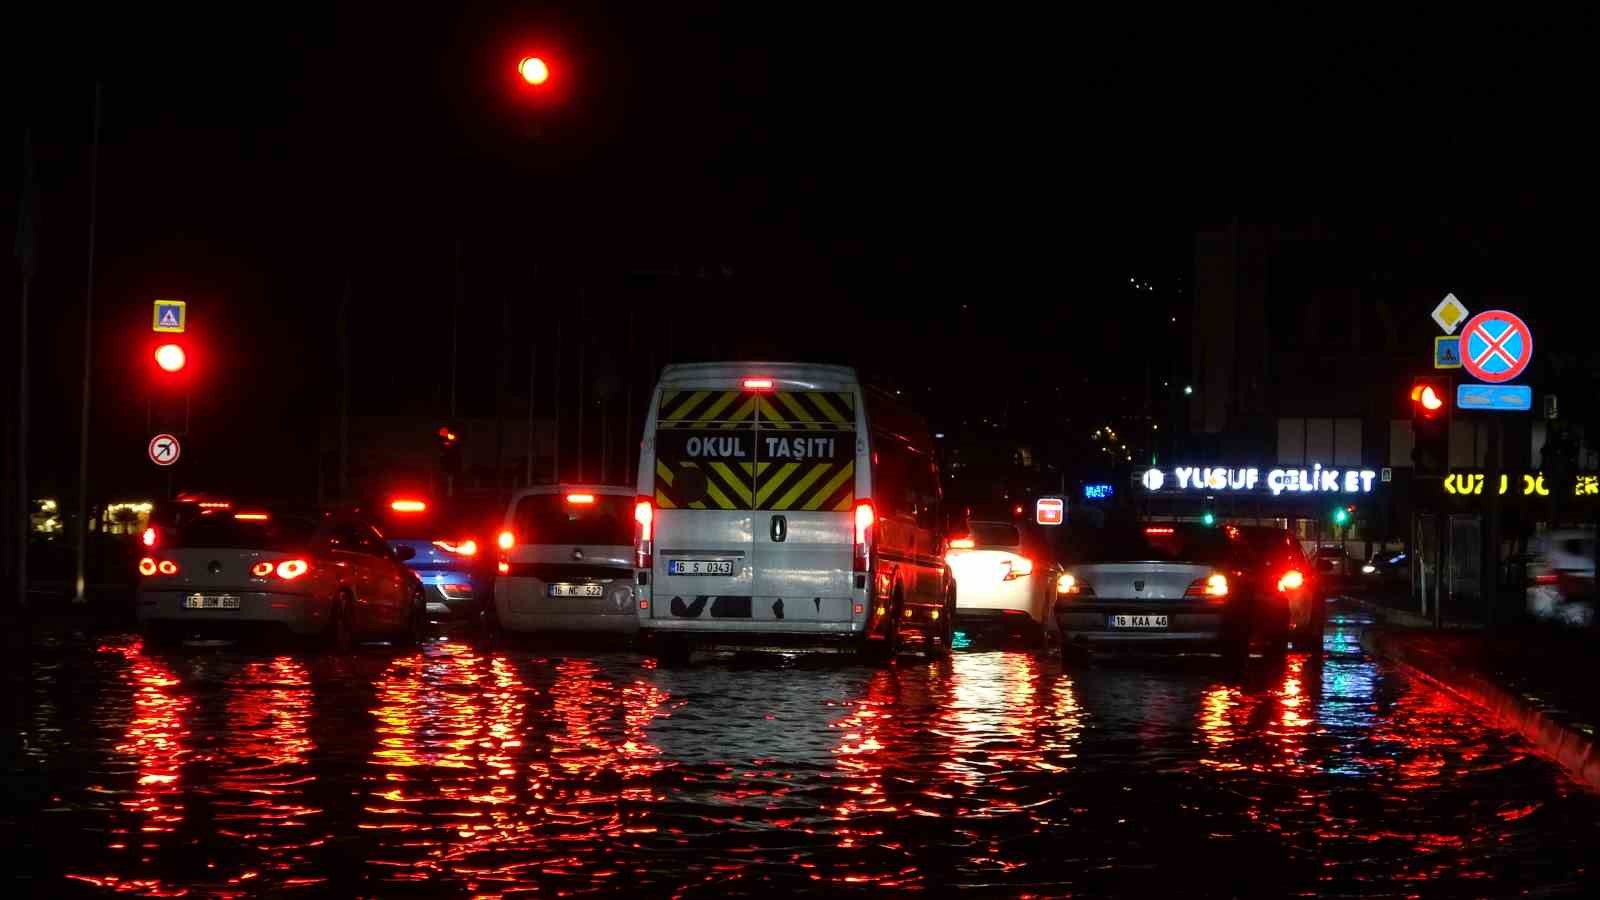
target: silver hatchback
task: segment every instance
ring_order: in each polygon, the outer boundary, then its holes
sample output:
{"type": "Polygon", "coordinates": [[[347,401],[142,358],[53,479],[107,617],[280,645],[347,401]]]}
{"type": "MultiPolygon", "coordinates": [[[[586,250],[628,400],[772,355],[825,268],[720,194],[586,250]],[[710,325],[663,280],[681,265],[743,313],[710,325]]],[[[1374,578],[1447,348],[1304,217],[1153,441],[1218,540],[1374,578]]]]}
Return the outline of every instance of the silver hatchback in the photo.
{"type": "Polygon", "coordinates": [[[600,632],[635,633],[638,627],[634,604],[634,541],[633,490],[627,487],[595,485],[549,485],[523,491],[512,499],[497,541],[499,554],[494,586],[494,625],[513,632],[600,632]]]}

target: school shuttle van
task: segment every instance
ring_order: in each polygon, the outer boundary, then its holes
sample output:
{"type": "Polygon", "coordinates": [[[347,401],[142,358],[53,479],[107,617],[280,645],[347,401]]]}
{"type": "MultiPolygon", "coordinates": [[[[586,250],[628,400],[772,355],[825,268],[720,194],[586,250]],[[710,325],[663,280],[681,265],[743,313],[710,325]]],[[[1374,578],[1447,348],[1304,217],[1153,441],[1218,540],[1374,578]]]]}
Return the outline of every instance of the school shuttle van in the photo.
{"type": "Polygon", "coordinates": [[[886,658],[914,637],[930,655],[949,652],[956,590],[944,564],[938,467],[926,423],[880,391],[863,387],[852,367],[793,363],[727,362],[667,366],[652,398],[643,434],[635,506],[635,585],[638,622],[647,646],[665,658],[686,658],[692,646],[832,643],[886,658]]]}

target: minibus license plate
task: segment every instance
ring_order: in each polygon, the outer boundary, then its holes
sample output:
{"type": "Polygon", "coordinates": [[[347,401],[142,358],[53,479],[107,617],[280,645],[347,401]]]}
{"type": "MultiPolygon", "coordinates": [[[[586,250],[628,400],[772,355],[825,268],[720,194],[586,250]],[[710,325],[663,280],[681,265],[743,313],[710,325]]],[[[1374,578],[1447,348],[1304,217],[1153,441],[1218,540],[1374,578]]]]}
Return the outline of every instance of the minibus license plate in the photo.
{"type": "Polygon", "coordinates": [[[734,564],[732,560],[668,560],[668,575],[703,576],[729,576],[733,575],[734,564]]]}

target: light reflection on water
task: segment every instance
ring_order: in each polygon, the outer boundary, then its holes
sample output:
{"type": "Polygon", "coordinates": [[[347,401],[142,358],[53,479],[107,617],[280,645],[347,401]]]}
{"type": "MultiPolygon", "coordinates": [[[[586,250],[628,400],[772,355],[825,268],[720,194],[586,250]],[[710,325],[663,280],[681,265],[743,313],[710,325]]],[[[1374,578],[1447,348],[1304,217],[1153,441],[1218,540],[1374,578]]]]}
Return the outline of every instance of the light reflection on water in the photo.
{"type": "Polygon", "coordinates": [[[1211,661],[1138,660],[1064,669],[1056,659],[977,646],[942,663],[906,658],[887,669],[783,657],[710,661],[687,669],[660,669],[632,654],[486,650],[448,640],[407,652],[371,651],[346,658],[218,652],[147,655],[136,642],[110,643],[86,665],[50,665],[40,689],[56,707],[75,672],[97,699],[90,716],[53,718],[65,735],[37,752],[63,763],[39,840],[80,850],[39,865],[40,878],[72,877],[79,887],[129,893],[241,895],[286,888],[339,893],[678,892],[690,895],[887,889],[934,892],[961,884],[1004,892],[1147,893],[1181,873],[1196,893],[1390,890],[1501,893],[1528,883],[1569,886],[1586,879],[1600,805],[1449,699],[1378,665],[1331,630],[1326,660],[1299,655],[1233,677],[1211,661]]]}

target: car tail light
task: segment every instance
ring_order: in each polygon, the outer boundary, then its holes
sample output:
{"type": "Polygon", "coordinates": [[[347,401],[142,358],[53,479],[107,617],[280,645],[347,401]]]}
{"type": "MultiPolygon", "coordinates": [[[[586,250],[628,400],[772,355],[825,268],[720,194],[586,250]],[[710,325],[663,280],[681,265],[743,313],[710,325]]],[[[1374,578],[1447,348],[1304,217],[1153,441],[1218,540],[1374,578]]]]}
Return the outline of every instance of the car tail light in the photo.
{"type": "Polygon", "coordinates": [[[515,545],[516,539],[514,534],[511,531],[507,530],[499,533],[497,540],[498,547],[502,550],[510,550],[515,545]]]}
{"type": "Polygon", "coordinates": [[[162,560],[157,563],[157,570],[160,574],[170,576],[178,574],[179,568],[175,562],[168,560],[162,560]]]}
{"type": "Polygon", "coordinates": [[[265,513],[237,513],[233,516],[236,520],[249,521],[268,521],[269,515],[265,513]]]}
{"type": "Polygon", "coordinates": [[[472,586],[467,583],[440,583],[439,588],[442,594],[448,599],[469,599],[472,594],[472,586]]]}
{"type": "Polygon", "coordinates": [[[1146,535],[1160,536],[1173,535],[1175,532],[1175,528],[1168,526],[1151,526],[1144,529],[1146,535]]]}
{"type": "Polygon", "coordinates": [[[591,505],[595,503],[595,496],[591,493],[573,493],[565,495],[566,503],[578,505],[591,505]]]}
{"type": "Polygon", "coordinates": [[[502,575],[506,575],[510,573],[510,566],[508,562],[504,560],[497,561],[497,572],[502,575]]]}
{"type": "Polygon", "coordinates": [[[1229,594],[1229,584],[1226,576],[1220,573],[1215,573],[1203,578],[1195,579],[1185,591],[1184,597],[1202,597],[1214,600],[1221,600],[1229,594]]]}
{"type": "Polygon", "coordinates": [[[653,503],[648,497],[637,497],[634,512],[636,527],[635,535],[636,567],[642,569],[650,569],[653,564],[653,524],[654,510],[653,503]]]}
{"type": "Polygon", "coordinates": [[[1068,598],[1095,597],[1095,592],[1092,586],[1083,583],[1070,573],[1063,573],[1057,577],[1056,585],[1057,599],[1068,598]]]}
{"type": "Polygon", "coordinates": [[[774,384],[772,378],[758,377],[743,379],[743,387],[747,390],[767,390],[772,388],[774,384]]]}
{"type": "Polygon", "coordinates": [[[1539,585],[1554,585],[1558,583],[1559,579],[1559,575],[1551,573],[1536,575],[1533,579],[1534,584],[1539,585]]]}
{"type": "Polygon", "coordinates": [[[870,501],[864,500],[856,504],[854,520],[854,573],[868,573],[871,569],[871,546],[874,539],[876,516],[874,507],[870,501]]]}
{"type": "Polygon", "coordinates": [[[974,549],[975,543],[973,539],[969,538],[956,538],[949,541],[949,548],[953,550],[961,550],[974,549]]]}
{"type": "Polygon", "coordinates": [[[255,564],[251,570],[251,574],[256,577],[266,577],[270,576],[274,568],[272,563],[264,561],[255,564]]]}
{"type": "Polygon", "coordinates": [[[309,570],[309,565],[305,560],[297,559],[292,559],[279,562],[275,570],[278,577],[287,580],[292,580],[305,574],[309,570]]]}
{"type": "Polygon", "coordinates": [[[1295,569],[1290,569],[1278,580],[1278,589],[1280,592],[1296,590],[1300,589],[1304,584],[1305,580],[1303,574],[1299,571],[1295,569]]]}
{"type": "Polygon", "coordinates": [[[1006,561],[1008,569],[1002,580],[1008,581],[1031,575],[1033,570],[1033,562],[1027,557],[1012,555],[1006,561]]]}
{"type": "Polygon", "coordinates": [[[157,563],[153,558],[146,557],[141,559],[138,565],[138,569],[141,575],[148,577],[156,574],[158,570],[157,563]]]}
{"type": "Polygon", "coordinates": [[[157,541],[157,533],[155,527],[148,527],[143,531],[141,539],[144,547],[154,547],[157,541]]]}
{"type": "Polygon", "coordinates": [[[475,540],[469,538],[457,543],[446,541],[433,541],[434,545],[447,552],[462,556],[471,557],[476,555],[478,548],[475,540]]]}
{"type": "Polygon", "coordinates": [[[208,510],[219,509],[230,509],[233,505],[228,501],[201,501],[197,504],[199,508],[208,510]]]}
{"type": "Polygon", "coordinates": [[[390,506],[392,511],[406,513],[418,513],[423,512],[428,508],[424,501],[412,499],[398,499],[391,502],[390,506]]]}

